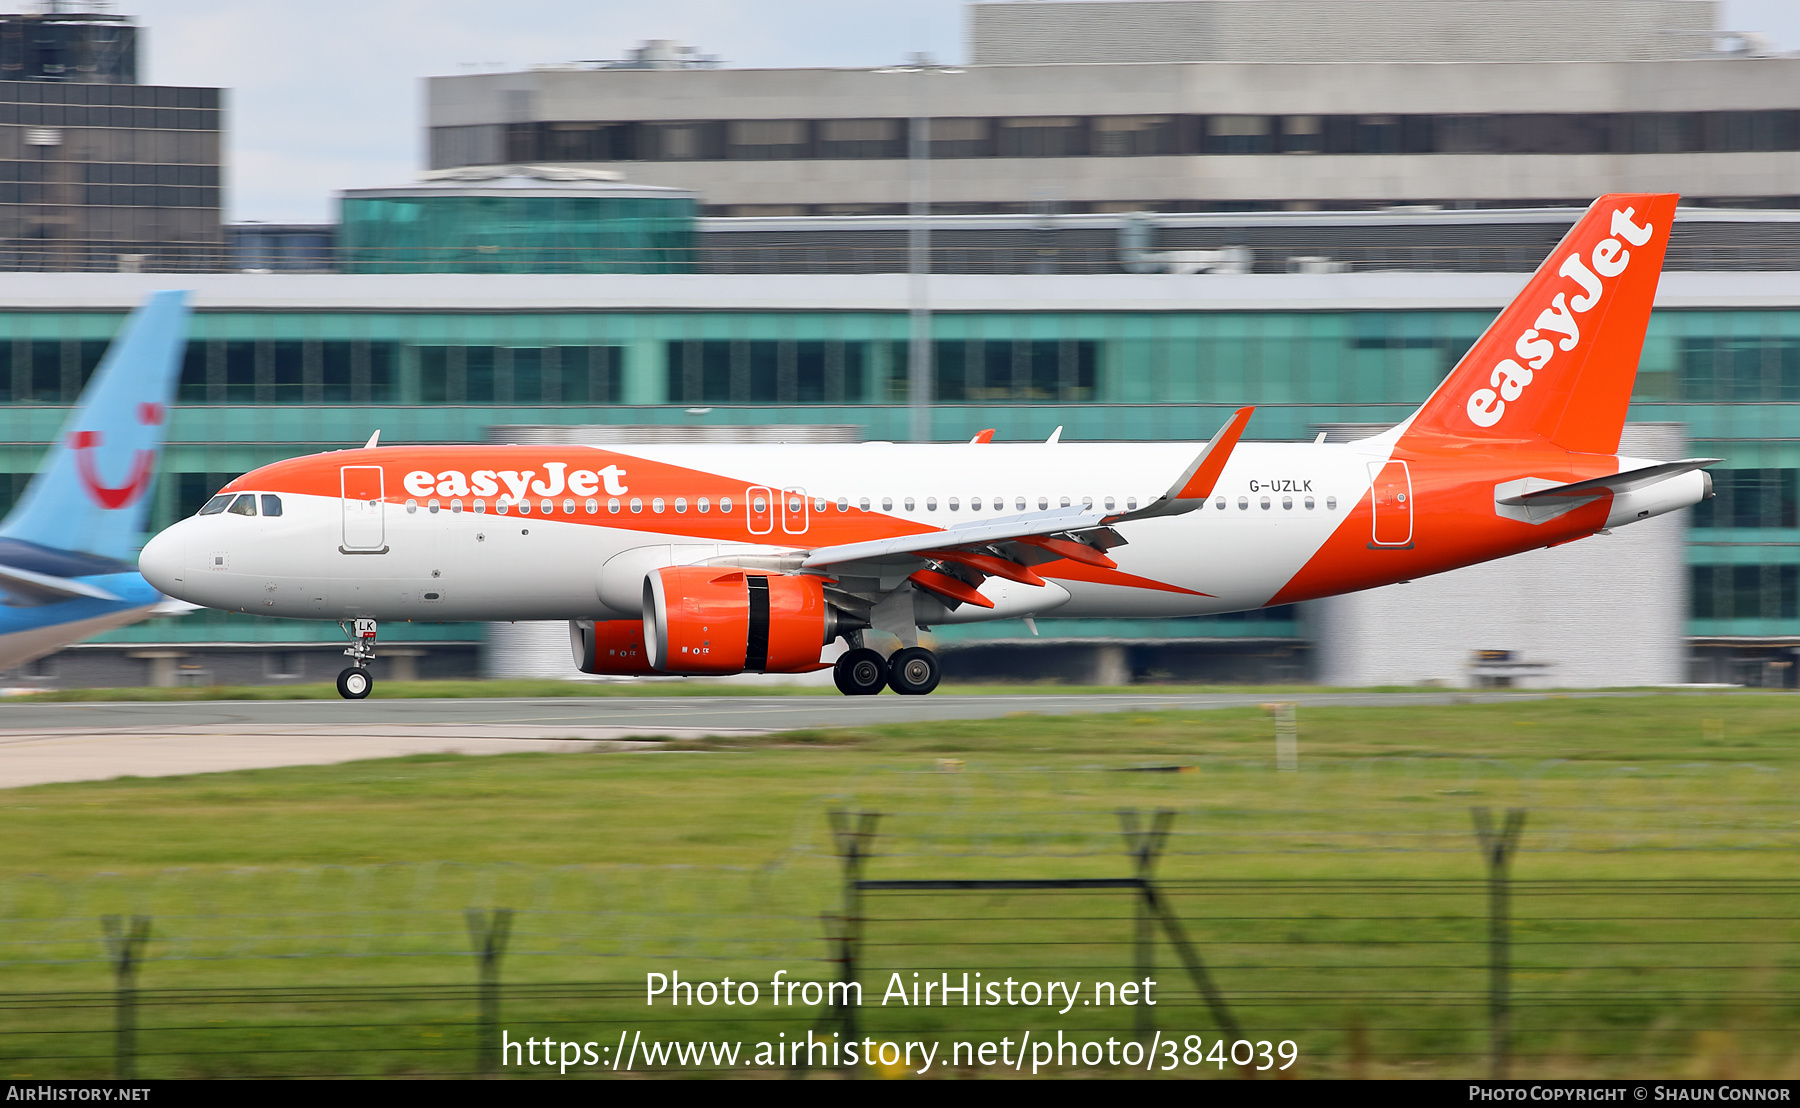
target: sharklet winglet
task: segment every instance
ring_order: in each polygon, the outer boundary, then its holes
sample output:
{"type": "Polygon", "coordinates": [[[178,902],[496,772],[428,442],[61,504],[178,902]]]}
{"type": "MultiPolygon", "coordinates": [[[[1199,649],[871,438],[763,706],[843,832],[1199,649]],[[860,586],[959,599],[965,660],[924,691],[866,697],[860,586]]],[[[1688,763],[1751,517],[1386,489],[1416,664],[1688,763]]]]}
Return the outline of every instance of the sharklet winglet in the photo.
{"type": "Polygon", "coordinates": [[[1108,517],[1107,523],[1182,514],[1200,507],[1213,491],[1254,410],[1254,406],[1247,406],[1236,411],[1233,416],[1202,449],[1192,462],[1163,495],[1142,509],[1108,517]]]}

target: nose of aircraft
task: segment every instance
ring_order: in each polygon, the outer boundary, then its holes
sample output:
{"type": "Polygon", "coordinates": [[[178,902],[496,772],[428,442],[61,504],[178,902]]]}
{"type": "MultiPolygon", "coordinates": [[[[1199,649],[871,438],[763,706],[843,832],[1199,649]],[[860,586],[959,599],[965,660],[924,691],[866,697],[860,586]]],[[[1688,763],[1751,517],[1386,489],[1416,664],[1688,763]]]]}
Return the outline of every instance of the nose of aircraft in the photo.
{"type": "Polygon", "coordinates": [[[184,571],[185,545],[182,537],[177,533],[180,529],[179,525],[165,530],[152,538],[139,555],[139,569],[144,578],[160,592],[179,599],[184,571]]]}

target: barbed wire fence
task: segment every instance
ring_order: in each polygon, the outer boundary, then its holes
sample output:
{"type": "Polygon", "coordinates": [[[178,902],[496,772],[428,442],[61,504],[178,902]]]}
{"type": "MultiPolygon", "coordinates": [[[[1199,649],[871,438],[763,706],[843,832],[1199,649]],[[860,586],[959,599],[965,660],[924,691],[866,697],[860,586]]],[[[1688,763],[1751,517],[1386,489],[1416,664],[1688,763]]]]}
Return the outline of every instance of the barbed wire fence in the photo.
{"type": "Polygon", "coordinates": [[[1785,1074],[1797,1064],[1792,1032],[1800,1023],[1800,880],[1788,876],[1800,818],[1790,773],[1747,764],[1671,765],[1642,771],[1393,758],[1282,775],[1280,792],[1234,801],[1275,775],[1227,760],[1129,768],[1171,788],[1168,812],[1122,818],[1064,770],[981,771],[960,765],[871,773],[836,796],[836,835],[818,808],[798,814],[792,847],[766,867],[459,864],[450,862],[269,868],[192,867],[71,879],[21,875],[0,882],[0,1055],[11,1073],[39,1077],[519,1073],[499,1035],[611,1043],[711,1039],[782,1042],[814,1034],[988,1040],[1034,1028],[1090,1042],[1140,1042],[1148,1035],[1297,1043],[1302,1074],[1339,1076],[1645,1073],[1734,1076],[1785,1074]],[[646,973],[767,983],[779,973],[821,985],[818,1002],[740,1007],[646,1005],[646,973]],[[964,976],[982,983],[1037,982],[1040,1002],[987,1005],[883,1003],[892,986],[964,976]],[[1157,1004],[1072,1004],[1067,983],[1119,984],[1154,979],[1157,1004]],[[850,1013],[831,1003],[830,983],[859,985],[866,1001],[850,1013]],[[1065,982],[1062,1004],[1041,1004],[1042,985],[1065,982]],[[1208,798],[1192,799],[1193,772],[1209,779],[1208,798]],[[1495,798],[1515,812],[1471,818],[1495,798]]]}

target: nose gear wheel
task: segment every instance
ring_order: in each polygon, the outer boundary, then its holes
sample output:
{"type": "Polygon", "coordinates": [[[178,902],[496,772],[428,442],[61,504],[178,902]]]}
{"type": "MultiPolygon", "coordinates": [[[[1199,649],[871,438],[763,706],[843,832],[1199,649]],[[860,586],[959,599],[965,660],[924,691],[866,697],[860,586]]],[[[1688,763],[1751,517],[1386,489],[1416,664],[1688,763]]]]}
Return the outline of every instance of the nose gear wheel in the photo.
{"type": "Polygon", "coordinates": [[[369,672],[366,668],[352,666],[341,671],[337,678],[337,690],[343,699],[358,700],[367,698],[372,690],[373,682],[369,672]]]}

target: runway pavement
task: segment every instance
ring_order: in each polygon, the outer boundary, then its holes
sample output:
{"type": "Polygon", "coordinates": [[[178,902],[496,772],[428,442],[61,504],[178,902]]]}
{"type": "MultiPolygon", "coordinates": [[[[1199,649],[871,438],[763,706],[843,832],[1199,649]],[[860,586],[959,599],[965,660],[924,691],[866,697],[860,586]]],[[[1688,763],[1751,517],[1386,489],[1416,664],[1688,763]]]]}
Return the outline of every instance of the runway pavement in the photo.
{"type": "Polygon", "coordinates": [[[426,752],[486,753],[585,750],[599,743],[654,750],[653,740],[711,735],[755,735],[786,730],[942,720],[987,719],[1030,713],[1051,715],[1128,711],[1201,710],[1253,706],[1277,699],[1308,705],[1427,705],[1542,697],[1543,693],[1518,692],[1246,693],[954,695],[919,697],[758,696],[604,697],[524,699],[406,699],[357,701],[207,701],[156,703],[0,703],[0,787],[129,776],[161,776],[289,765],[324,764],[426,752]]]}

